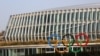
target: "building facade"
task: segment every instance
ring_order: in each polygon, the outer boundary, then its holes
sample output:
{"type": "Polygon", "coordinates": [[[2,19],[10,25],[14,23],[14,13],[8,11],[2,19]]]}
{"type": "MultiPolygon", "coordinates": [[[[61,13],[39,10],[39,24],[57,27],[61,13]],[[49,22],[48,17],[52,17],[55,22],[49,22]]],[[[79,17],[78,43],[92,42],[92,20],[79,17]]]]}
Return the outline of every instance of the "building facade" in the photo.
{"type": "MultiPolygon", "coordinates": [[[[87,33],[89,37],[90,42],[91,41],[94,41],[100,39],[100,4],[95,4],[91,5],[87,5],[77,6],[66,7],[51,9],[35,12],[29,13],[25,13],[21,14],[11,15],[6,29],[5,37],[5,41],[11,41],[26,42],[32,40],[36,41],[41,39],[47,41],[48,38],[46,37],[50,36],[50,35],[55,33],[60,35],[61,36],[65,35],[66,34],[72,34],[74,36],[79,33],[81,32],[83,33],[87,33]]],[[[40,53],[38,52],[42,53],[45,49],[44,53],[47,49],[47,51],[53,50],[53,52],[55,52],[54,49],[53,49],[49,47],[45,48],[47,47],[40,48],[42,47],[36,49],[35,47],[31,47],[31,49],[27,47],[28,48],[20,49],[21,52],[21,49],[23,53],[25,56],[25,52],[26,53],[30,54],[31,51],[34,53],[40,53]],[[40,51],[41,49],[42,51],[40,51]],[[35,52],[34,51],[35,49],[35,52]]],[[[11,52],[13,53],[14,48],[13,50],[12,48],[11,50],[5,49],[8,50],[8,53],[11,52]]],[[[18,46],[15,50],[16,53],[19,49],[18,46]]],[[[80,40],[85,40],[85,38],[83,37],[81,37],[80,40]]],[[[97,48],[100,52],[100,48],[98,47],[97,48]]],[[[5,53],[7,51],[4,51],[4,52],[5,53]]],[[[71,39],[70,36],[69,39],[71,39]]],[[[10,55],[11,56],[11,55],[12,54],[8,54],[10,55]]],[[[13,54],[12,55],[17,56],[13,54]]],[[[54,37],[53,40],[55,39],[54,37]]],[[[47,43],[46,45],[48,45],[47,43]]],[[[4,55],[3,53],[2,55],[4,55]]]]}

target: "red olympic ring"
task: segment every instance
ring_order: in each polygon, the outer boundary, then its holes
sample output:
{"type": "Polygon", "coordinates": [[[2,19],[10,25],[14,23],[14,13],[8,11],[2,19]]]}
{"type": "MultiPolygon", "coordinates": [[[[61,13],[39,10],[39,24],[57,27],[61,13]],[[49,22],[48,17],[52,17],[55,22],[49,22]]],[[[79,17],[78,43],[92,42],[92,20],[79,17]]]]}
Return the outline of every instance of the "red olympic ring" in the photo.
{"type": "Polygon", "coordinates": [[[84,33],[80,33],[76,35],[75,36],[77,45],[80,46],[87,46],[88,42],[89,44],[89,39],[88,35],[87,35],[84,33]],[[86,38],[85,44],[84,45],[80,45],[78,41],[79,36],[83,36],[82,35],[86,38]]]}

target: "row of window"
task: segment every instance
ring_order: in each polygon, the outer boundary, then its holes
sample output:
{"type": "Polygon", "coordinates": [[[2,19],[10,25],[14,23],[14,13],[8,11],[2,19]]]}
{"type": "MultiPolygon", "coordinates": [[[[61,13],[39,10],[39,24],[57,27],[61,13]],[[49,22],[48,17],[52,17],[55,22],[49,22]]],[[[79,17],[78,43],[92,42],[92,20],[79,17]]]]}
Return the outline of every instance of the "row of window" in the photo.
{"type": "Polygon", "coordinates": [[[76,25],[72,24],[71,25],[69,24],[65,25],[67,24],[64,24],[60,25],[62,24],[56,25],[52,25],[42,26],[44,27],[40,26],[36,26],[28,27],[16,28],[8,29],[8,35],[6,36],[10,37],[14,37],[12,38],[16,37],[20,37],[21,39],[21,35],[23,38],[25,35],[26,39],[28,37],[32,37],[30,36],[34,37],[35,35],[33,34],[36,34],[38,36],[43,36],[40,34],[45,34],[44,37],[47,37],[49,33],[51,34],[56,33],[61,33],[59,34],[63,33],[61,34],[68,33],[72,33],[85,32],[89,33],[94,32],[100,32],[100,23],[98,22],[99,23],[93,22],[95,23],[83,24],[85,25],[79,24],[74,24],[76,25]],[[47,32],[48,34],[46,34],[47,32]],[[33,27],[33,28],[32,29],[32,27],[33,27]]]}
{"type": "Polygon", "coordinates": [[[50,23],[56,23],[67,22],[65,23],[72,21],[89,21],[93,20],[91,21],[100,20],[100,11],[90,11],[88,12],[78,12],[66,13],[52,14],[39,15],[29,16],[17,18],[13,19],[15,18],[12,18],[11,25],[13,26],[17,26],[22,25],[20,26],[30,25],[43,24],[52,22],[50,23]]]}

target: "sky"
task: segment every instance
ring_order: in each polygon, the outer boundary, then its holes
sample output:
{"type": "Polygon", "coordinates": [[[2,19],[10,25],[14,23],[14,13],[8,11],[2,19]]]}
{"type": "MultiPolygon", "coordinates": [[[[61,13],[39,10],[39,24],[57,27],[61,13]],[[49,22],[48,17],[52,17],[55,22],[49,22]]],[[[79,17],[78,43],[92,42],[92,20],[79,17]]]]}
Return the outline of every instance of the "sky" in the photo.
{"type": "Polygon", "coordinates": [[[62,7],[66,6],[70,6],[84,4],[99,3],[100,3],[100,0],[0,0],[0,31],[5,30],[6,30],[6,26],[7,26],[10,15],[24,13],[32,12],[42,10],[53,8],[62,7]]]}

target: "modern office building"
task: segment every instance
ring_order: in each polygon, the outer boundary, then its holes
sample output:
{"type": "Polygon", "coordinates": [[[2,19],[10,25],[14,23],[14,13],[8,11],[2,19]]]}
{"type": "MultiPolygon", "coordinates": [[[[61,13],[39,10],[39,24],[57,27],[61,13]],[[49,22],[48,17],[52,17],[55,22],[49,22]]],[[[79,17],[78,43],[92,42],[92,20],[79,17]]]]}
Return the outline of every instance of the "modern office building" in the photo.
{"type": "MultiPolygon", "coordinates": [[[[36,12],[26,13],[11,15],[7,26],[6,31],[4,35],[6,43],[7,42],[11,42],[15,41],[20,42],[37,41],[40,40],[49,41],[47,40],[50,35],[55,33],[60,35],[61,36],[65,35],[66,34],[72,34],[74,36],[79,33],[82,32],[83,34],[83,32],[87,34],[88,34],[90,42],[91,41],[95,41],[99,39],[100,39],[100,4],[89,4],[85,5],[73,6],[57,8],[45,10],[36,12]]],[[[46,53],[55,53],[55,49],[50,47],[48,44],[34,45],[35,44],[31,45],[23,45],[9,46],[1,47],[1,52],[2,54],[0,55],[5,56],[28,56],[28,55],[32,56],[33,54],[46,53]]],[[[95,49],[99,51],[100,51],[100,46],[95,46],[95,43],[91,48],[91,45],[85,48],[89,48],[84,50],[88,51],[87,52],[91,50],[95,50],[95,49]],[[93,47],[94,46],[96,47],[93,47]]],[[[81,37],[80,40],[85,40],[85,38],[83,37],[81,37]]],[[[53,40],[56,38],[51,39],[53,40]]],[[[70,39],[72,38],[67,38],[70,39]]]]}

